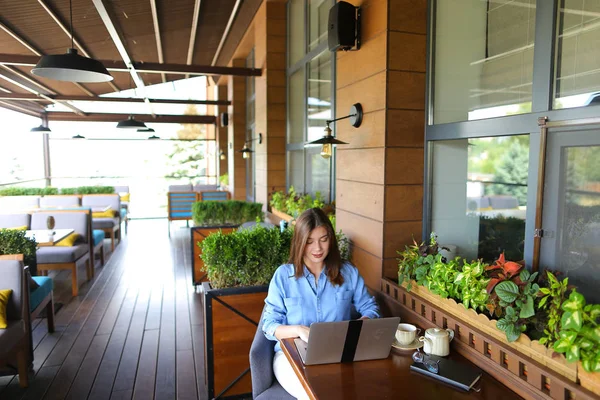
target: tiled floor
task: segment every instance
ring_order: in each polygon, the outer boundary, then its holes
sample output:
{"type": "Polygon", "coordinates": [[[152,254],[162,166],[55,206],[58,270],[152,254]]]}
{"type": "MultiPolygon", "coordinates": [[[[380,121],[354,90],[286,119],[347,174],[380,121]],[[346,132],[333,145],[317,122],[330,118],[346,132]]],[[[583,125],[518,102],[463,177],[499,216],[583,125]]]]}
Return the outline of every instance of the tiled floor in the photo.
{"type": "Polygon", "coordinates": [[[80,295],[74,299],[71,294],[69,271],[55,274],[55,301],[65,304],[56,314],[56,332],[48,335],[45,318],[33,321],[33,338],[35,359],[28,389],[20,389],[16,377],[0,377],[0,400],[25,399],[205,399],[203,348],[203,323],[201,299],[191,284],[191,271],[189,230],[182,225],[173,225],[171,238],[167,237],[167,220],[135,220],[129,222],[129,232],[104,267],[97,268],[95,279],[85,283],[85,268],[79,268],[80,295]]]}

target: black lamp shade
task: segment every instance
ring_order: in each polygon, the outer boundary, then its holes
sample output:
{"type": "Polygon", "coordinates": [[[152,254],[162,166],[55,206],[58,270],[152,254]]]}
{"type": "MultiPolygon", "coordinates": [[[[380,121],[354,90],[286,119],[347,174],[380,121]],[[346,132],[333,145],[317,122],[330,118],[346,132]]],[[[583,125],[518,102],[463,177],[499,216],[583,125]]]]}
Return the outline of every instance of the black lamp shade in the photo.
{"type": "Polygon", "coordinates": [[[73,135],[72,139],[85,139],[85,137],[79,134],[78,134],[74,136],[73,135]]]}
{"type": "Polygon", "coordinates": [[[349,143],[338,140],[332,136],[325,136],[321,138],[311,142],[307,143],[307,145],[328,144],[347,144],[349,143]]]}
{"type": "Polygon", "coordinates": [[[148,137],[148,140],[158,140],[161,138],[155,135],[151,135],[153,136],[148,137]]]}
{"type": "Polygon", "coordinates": [[[51,132],[51,130],[49,128],[42,125],[40,125],[40,126],[32,128],[30,131],[31,132],[51,132]]]}
{"type": "Polygon", "coordinates": [[[143,129],[138,129],[137,132],[152,133],[153,133],[156,131],[152,128],[141,128],[143,129]]]}
{"type": "Polygon", "coordinates": [[[127,120],[121,121],[117,124],[117,128],[124,129],[134,129],[147,128],[144,122],[140,121],[134,119],[131,115],[127,120]]]}
{"type": "Polygon", "coordinates": [[[34,75],[51,79],[64,81],[88,83],[99,82],[108,82],[114,79],[100,61],[78,55],[76,49],[70,48],[66,54],[54,55],[44,55],[37,64],[31,71],[34,75]]]}

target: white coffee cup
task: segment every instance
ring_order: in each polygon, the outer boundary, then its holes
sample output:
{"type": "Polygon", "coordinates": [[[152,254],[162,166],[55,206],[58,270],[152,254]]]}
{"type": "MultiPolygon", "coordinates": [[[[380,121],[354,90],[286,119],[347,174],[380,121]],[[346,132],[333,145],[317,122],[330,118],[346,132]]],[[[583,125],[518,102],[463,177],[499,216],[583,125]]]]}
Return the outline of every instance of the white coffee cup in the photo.
{"type": "Polygon", "coordinates": [[[416,337],[421,331],[414,325],[406,323],[399,323],[395,336],[398,343],[402,345],[408,345],[414,342],[416,337]]]}

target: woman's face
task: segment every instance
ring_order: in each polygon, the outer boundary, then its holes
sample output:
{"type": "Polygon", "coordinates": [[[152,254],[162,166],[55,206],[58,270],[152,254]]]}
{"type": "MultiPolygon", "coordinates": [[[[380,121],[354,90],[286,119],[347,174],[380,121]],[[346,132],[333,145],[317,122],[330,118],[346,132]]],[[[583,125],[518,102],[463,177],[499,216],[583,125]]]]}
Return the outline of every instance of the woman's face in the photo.
{"type": "Polygon", "coordinates": [[[309,263],[316,264],[323,263],[328,254],[330,242],[329,241],[329,236],[327,230],[324,226],[319,226],[310,232],[304,251],[303,257],[305,263],[309,263]]]}

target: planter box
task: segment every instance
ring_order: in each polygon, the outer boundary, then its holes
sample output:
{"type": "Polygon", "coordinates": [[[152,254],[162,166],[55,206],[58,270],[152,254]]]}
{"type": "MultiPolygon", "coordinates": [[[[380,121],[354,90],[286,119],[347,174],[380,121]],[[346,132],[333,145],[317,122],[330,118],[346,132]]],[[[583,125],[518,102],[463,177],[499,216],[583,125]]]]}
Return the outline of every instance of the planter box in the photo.
{"type": "Polygon", "coordinates": [[[292,216],[285,213],[276,209],[276,208],[271,207],[271,213],[283,220],[284,220],[289,223],[291,221],[295,219],[292,216]]]}
{"type": "Polygon", "coordinates": [[[567,363],[563,356],[554,354],[536,341],[531,341],[526,335],[522,335],[516,342],[508,343],[504,333],[496,328],[495,321],[491,321],[486,315],[477,313],[450,299],[444,299],[413,283],[410,293],[395,282],[385,278],[380,282],[385,302],[392,301],[391,305],[395,308],[399,305],[404,318],[425,328],[432,326],[454,329],[456,338],[452,343],[453,350],[460,353],[520,395],[527,398],[580,399],[590,399],[595,397],[575,382],[577,378],[577,367],[575,363],[567,363]]]}
{"type": "Polygon", "coordinates": [[[203,282],[208,282],[207,274],[204,268],[204,263],[200,256],[203,253],[199,245],[209,234],[220,231],[224,233],[230,233],[237,229],[238,225],[233,226],[229,225],[225,226],[194,227],[190,228],[191,235],[192,281],[193,285],[199,285],[203,282]]]}
{"type": "Polygon", "coordinates": [[[209,399],[226,399],[251,397],[252,392],[249,358],[249,352],[257,328],[269,286],[262,286],[216,289],[211,289],[209,282],[202,283],[204,296],[205,340],[205,367],[208,395],[209,399]]]}

